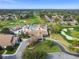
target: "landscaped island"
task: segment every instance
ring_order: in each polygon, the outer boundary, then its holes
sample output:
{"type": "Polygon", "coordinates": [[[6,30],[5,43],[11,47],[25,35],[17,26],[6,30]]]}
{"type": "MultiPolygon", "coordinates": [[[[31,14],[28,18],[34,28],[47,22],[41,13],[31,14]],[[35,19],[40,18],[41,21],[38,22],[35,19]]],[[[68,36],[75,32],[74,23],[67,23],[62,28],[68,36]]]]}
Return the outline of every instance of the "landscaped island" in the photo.
{"type": "Polygon", "coordinates": [[[35,45],[30,45],[26,48],[26,50],[24,51],[23,59],[30,58],[30,56],[35,56],[33,58],[35,58],[36,57],[37,58],[37,56],[39,56],[39,58],[43,58],[43,56],[40,57],[40,55],[42,54],[43,55],[45,53],[46,55],[45,56],[49,53],[54,53],[54,52],[61,52],[61,49],[59,48],[59,46],[54,43],[55,43],[49,40],[41,41],[42,42],[36,43],[35,45]],[[41,54],[39,54],[36,56],[36,55],[33,54],[33,53],[38,52],[41,53],[41,54]],[[32,55],[31,54],[32,53],[32,55]],[[42,53],[41,52],[42,52],[42,53]],[[29,54],[29,55],[28,55],[29,54]]]}

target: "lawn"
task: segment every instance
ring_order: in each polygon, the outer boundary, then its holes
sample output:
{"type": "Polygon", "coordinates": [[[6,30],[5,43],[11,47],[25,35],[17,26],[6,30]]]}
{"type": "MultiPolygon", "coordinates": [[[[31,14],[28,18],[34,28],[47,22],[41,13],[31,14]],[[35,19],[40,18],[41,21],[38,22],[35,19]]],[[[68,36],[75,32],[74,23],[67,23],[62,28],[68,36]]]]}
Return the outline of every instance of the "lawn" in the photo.
{"type": "Polygon", "coordinates": [[[79,28],[75,28],[72,30],[67,30],[67,32],[65,32],[66,34],[75,38],[79,38],[79,28]]]}
{"type": "Polygon", "coordinates": [[[4,50],[0,50],[0,54],[3,54],[4,52],[4,50]]]}
{"type": "Polygon", "coordinates": [[[61,34],[56,34],[54,33],[51,36],[52,39],[58,40],[59,42],[64,45],[70,52],[76,53],[79,52],[79,48],[77,47],[77,48],[75,48],[76,46],[75,45],[78,44],[79,47],[79,45],[77,41],[68,41],[68,40],[67,41],[65,37],[62,36],[61,34]],[[78,48],[78,49],[77,49],[78,48]]]}
{"type": "Polygon", "coordinates": [[[15,50],[10,50],[12,51],[9,50],[5,53],[7,54],[14,54],[15,53],[17,49],[13,49],[15,50]]]}
{"type": "Polygon", "coordinates": [[[19,46],[19,44],[16,44],[15,47],[13,47],[9,46],[5,49],[0,50],[0,54],[2,54],[6,51],[4,50],[8,51],[4,54],[14,54],[19,46]]]}
{"type": "Polygon", "coordinates": [[[11,20],[7,21],[9,20],[1,21],[0,22],[0,28],[10,27],[8,28],[18,26],[22,26],[26,24],[45,24],[45,20],[42,19],[38,16],[34,16],[36,17],[31,17],[27,19],[21,19],[15,20],[11,20]]]}
{"type": "Polygon", "coordinates": [[[45,20],[42,19],[38,16],[34,16],[36,17],[32,17],[30,18],[25,20],[27,24],[45,24],[45,20]]]}
{"type": "Polygon", "coordinates": [[[19,26],[20,25],[21,26],[25,24],[24,20],[20,20],[19,18],[19,20],[7,21],[9,20],[1,21],[0,22],[0,28],[10,27],[8,28],[13,27],[14,27],[18,25],[19,26]]]}
{"type": "Polygon", "coordinates": [[[51,36],[51,38],[57,40],[65,46],[69,47],[67,46],[69,46],[69,42],[60,34],[52,33],[51,36]]]}
{"type": "Polygon", "coordinates": [[[40,42],[38,43],[34,46],[26,48],[27,52],[28,50],[32,50],[33,52],[33,50],[44,51],[48,53],[56,52],[60,52],[61,51],[58,45],[56,45],[51,41],[47,40],[47,41],[40,42]],[[30,49],[31,48],[33,49],[30,49]]]}
{"type": "Polygon", "coordinates": [[[14,54],[18,48],[19,46],[19,44],[17,44],[13,47],[7,47],[7,49],[5,50],[7,50],[6,54],[14,54]]]}

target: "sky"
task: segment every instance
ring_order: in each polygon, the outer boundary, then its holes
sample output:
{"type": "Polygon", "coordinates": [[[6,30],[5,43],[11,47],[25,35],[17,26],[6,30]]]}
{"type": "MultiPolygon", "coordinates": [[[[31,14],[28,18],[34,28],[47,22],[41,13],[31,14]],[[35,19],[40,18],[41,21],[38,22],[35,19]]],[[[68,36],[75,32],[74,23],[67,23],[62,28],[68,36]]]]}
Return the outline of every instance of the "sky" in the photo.
{"type": "Polygon", "coordinates": [[[79,0],[0,0],[0,9],[79,9],[79,0]]]}

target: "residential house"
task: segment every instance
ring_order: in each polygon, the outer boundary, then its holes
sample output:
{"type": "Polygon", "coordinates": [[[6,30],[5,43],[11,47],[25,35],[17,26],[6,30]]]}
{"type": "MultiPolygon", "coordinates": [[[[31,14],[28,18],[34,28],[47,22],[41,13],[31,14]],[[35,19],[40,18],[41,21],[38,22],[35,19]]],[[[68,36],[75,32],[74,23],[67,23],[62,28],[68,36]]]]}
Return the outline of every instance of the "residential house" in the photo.
{"type": "Polygon", "coordinates": [[[50,17],[49,18],[46,14],[45,16],[46,20],[50,22],[54,22],[58,19],[60,19],[57,15],[50,17]]]}
{"type": "Polygon", "coordinates": [[[4,14],[6,15],[2,14],[4,15],[0,15],[0,20],[17,20],[17,16],[14,14],[4,14]]]}
{"type": "Polygon", "coordinates": [[[48,35],[47,28],[47,26],[36,25],[32,25],[24,29],[24,33],[28,33],[29,36],[33,36],[41,38],[44,36],[48,35]]]}
{"type": "Polygon", "coordinates": [[[51,22],[51,20],[46,14],[45,16],[46,20],[50,22],[51,22]]]}
{"type": "Polygon", "coordinates": [[[60,20],[59,16],[57,15],[51,17],[52,22],[55,22],[60,20]]]}
{"type": "Polygon", "coordinates": [[[30,30],[29,32],[29,30],[25,33],[29,33],[28,34],[30,37],[29,41],[28,39],[29,44],[33,44],[33,42],[37,42],[44,39],[42,38],[47,35],[48,35],[48,33],[46,29],[42,27],[39,26],[37,27],[33,30],[30,30]]]}
{"type": "Polygon", "coordinates": [[[75,25],[79,23],[71,16],[69,16],[65,18],[63,17],[60,23],[60,24],[65,25],[75,25]]]}
{"type": "Polygon", "coordinates": [[[8,46],[15,46],[15,44],[19,44],[21,41],[21,39],[20,38],[13,35],[7,34],[0,34],[0,46],[4,48],[6,48],[8,46]]]}
{"type": "Polygon", "coordinates": [[[16,35],[20,35],[22,32],[22,27],[20,26],[15,26],[17,27],[10,28],[10,31],[14,33],[16,35]]]}
{"type": "Polygon", "coordinates": [[[45,26],[37,25],[26,25],[16,30],[10,29],[14,34],[19,35],[22,33],[27,34],[29,35],[27,36],[33,37],[31,36],[42,38],[44,36],[48,35],[47,28],[46,24],[45,26]]]}

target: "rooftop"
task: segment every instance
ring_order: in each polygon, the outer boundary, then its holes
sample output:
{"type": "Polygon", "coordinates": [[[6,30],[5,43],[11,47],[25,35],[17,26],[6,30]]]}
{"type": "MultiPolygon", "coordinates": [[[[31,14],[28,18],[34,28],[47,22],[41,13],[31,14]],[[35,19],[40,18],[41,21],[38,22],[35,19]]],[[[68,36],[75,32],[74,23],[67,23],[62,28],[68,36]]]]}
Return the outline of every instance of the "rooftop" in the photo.
{"type": "Polygon", "coordinates": [[[0,46],[4,47],[7,46],[12,46],[10,45],[15,44],[15,42],[17,39],[18,38],[14,36],[9,34],[0,34],[0,46]]]}

